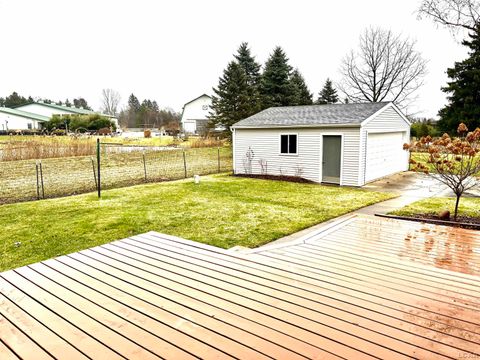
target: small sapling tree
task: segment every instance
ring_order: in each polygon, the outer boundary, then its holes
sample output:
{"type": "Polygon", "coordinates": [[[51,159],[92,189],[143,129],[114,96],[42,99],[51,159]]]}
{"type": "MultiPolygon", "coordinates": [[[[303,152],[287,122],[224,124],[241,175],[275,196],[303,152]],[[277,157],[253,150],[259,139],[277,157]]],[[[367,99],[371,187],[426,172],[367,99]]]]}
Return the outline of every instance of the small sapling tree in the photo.
{"type": "Polygon", "coordinates": [[[416,154],[410,157],[410,162],[412,165],[412,170],[425,173],[441,182],[450,188],[456,196],[456,200],[454,214],[454,219],[457,221],[459,201],[464,192],[475,187],[478,183],[477,175],[480,171],[480,127],[470,133],[465,123],[461,123],[457,128],[458,137],[451,138],[448,134],[444,134],[441,138],[433,139],[429,136],[425,136],[410,144],[404,144],[404,149],[416,154]]]}

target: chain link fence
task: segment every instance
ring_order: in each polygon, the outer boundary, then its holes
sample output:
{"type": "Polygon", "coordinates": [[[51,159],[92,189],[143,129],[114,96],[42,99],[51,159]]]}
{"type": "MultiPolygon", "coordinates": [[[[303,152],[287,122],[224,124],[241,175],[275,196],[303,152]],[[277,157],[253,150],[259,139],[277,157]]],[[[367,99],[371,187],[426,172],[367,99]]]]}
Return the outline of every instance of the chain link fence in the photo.
{"type": "Polygon", "coordinates": [[[36,160],[8,161],[0,161],[0,204],[11,203],[47,198],[66,196],[83,193],[128,186],[137,184],[181,179],[198,175],[204,175],[228,171],[232,170],[232,151],[231,147],[182,149],[163,147],[129,146],[113,144],[99,144],[97,155],[36,160]]]}

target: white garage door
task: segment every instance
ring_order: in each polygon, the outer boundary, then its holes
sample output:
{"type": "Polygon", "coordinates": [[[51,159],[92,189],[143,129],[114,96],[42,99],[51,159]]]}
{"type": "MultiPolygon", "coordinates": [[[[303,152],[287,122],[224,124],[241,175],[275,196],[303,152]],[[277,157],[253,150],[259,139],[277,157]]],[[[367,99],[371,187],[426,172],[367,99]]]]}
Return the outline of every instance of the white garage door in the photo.
{"type": "Polygon", "coordinates": [[[393,133],[374,133],[368,134],[367,143],[366,169],[365,180],[367,182],[376,179],[398,172],[406,170],[407,167],[408,155],[403,149],[404,138],[405,132],[395,132],[393,133]]]}

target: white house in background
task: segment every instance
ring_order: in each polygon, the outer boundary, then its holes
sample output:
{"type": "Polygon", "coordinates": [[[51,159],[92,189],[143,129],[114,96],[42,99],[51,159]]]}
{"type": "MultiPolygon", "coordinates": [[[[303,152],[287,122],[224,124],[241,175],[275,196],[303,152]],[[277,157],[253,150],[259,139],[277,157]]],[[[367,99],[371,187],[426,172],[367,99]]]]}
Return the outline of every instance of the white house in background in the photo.
{"type": "MultiPolygon", "coordinates": [[[[85,115],[96,114],[97,112],[81,108],[65,106],[64,105],[50,104],[42,102],[35,102],[15,107],[16,110],[24,111],[48,117],[50,119],[54,115],[67,115],[76,114],[85,115]]],[[[116,124],[118,129],[118,119],[112,116],[104,114],[100,114],[107,117],[116,124]]]]}
{"type": "Polygon", "coordinates": [[[270,108],[238,122],[232,126],[233,138],[233,152],[234,174],[242,173],[299,176],[320,183],[329,183],[353,186],[361,186],[376,179],[395,173],[408,170],[409,156],[408,152],[403,150],[403,143],[410,141],[410,123],[404,114],[391,102],[375,103],[343,104],[279,107],[270,108]]]}
{"type": "Polygon", "coordinates": [[[21,110],[2,107],[0,107],[0,131],[32,130],[37,129],[41,129],[42,125],[41,124],[49,120],[49,117],[21,110]]]}
{"type": "Polygon", "coordinates": [[[205,134],[206,128],[208,122],[208,118],[211,108],[212,98],[205,94],[204,94],[186,103],[183,108],[181,120],[181,127],[183,132],[187,134],[205,134]]]}

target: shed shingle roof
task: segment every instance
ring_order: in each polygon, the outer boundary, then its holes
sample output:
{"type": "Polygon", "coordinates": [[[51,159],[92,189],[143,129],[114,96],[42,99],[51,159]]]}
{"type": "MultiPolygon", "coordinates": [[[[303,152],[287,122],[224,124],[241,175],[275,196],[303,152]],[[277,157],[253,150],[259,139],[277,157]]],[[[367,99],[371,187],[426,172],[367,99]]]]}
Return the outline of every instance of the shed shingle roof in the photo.
{"type": "Polygon", "coordinates": [[[293,126],[310,126],[333,125],[359,125],[369,117],[390,103],[388,102],[379,102],[377,103],[333,104],[319,105],[276,107],[269,108],[238,122],[233,125],[233,128],[252,127],[270,127],[293,126]]]}

